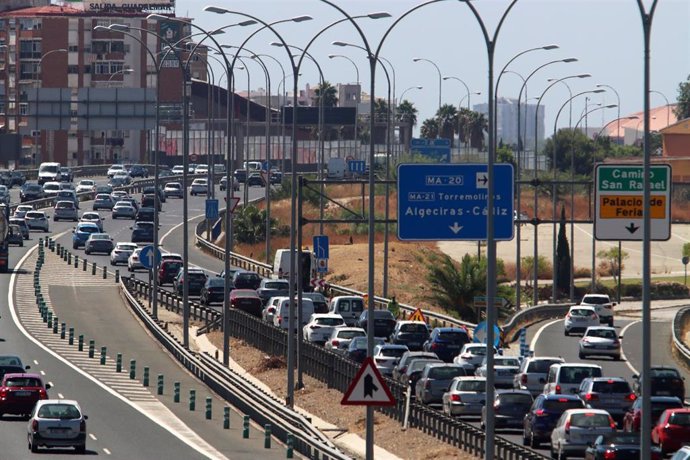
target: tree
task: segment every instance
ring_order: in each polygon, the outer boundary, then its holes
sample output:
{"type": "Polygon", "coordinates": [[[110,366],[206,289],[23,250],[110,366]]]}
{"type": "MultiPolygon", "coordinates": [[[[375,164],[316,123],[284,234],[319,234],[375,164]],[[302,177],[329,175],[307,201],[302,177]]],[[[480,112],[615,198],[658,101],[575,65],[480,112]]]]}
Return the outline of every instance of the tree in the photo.
{"type": "Polygon", "coordinates": [[[619,251],[617,245],[608,249],[598,251],[597,256],[602,259],[603,259],[599,265],[600,272],[605,275],[612,276],[615,284],[618,284],[622,270],[624,267],[623,261],[629,257],[628,253],[623,250],[620,254],[620,267],[619,264],[619,251]]]}
{"type": "Polygon", "coordinates": [[[496,157],[496,161],[503,163],[509,163],[516,167],[517,167],[515,160],[514,154],[512,149],[508,146],[503,145],[497,148],[496,157]]]}
{"type": "Polygon", "coordinates": [[[439,129],[438,122],[436,118],[430,118],[423,121],[420,131],[420,134],[422,138],[430,139],[434,139],[438,137],[439,129]]]}
{"type": "MultiPolygon", "coordinates": [[[[244,206],[235,212],[234,223],[234,235],[238,243],[254,244],[266,240],[266,230],[265,226],[266,220],[266,210],[260,210],[254,206],[244,206]]],[[[277,225],[277,220],[271,217],[270,226],[271,235],[275,233],[277,225]]]]}
{"type": "Polygon", "coordinates": [[[690,118],[690,74],[685,82],[679,83],[678,90],[677,104],[674,110],[676,117],[680,120],[690,118]]]}
{"type": "Polygon", "coordinates": [[[323,103],[324,107],[333,107],[337,106],[338,100],[337,94],[337,90],[329,81],[325,81],[322,83],[320,83],[314,91],[315,96],[314,97],[312,103],[315,106],[319,106],[320,98],[323,93],[323,103]]]}
{"type": "Polygon", "coordinates": [[[557,246],[557,279],[554,281],[558,290],[563,293],[569,292],[571,279],[571,258],[569,245],[566,234],[566,217],[565,208],[562,206],[560,221],[557,246]]]}
{"type": "Polygon", "coordinates": [[[470,116],[468,129],[470,144],[471,147],[480,150],[484,150],[484,134],[488,129],[488,119],[481,113],[472,111],[470,116]]]}
{"type": "Polygon", "coordinates": [[[417,123],[417,117],[418,111],[410,101],[404,100],[398,106],[396,112],[396,117],[399,122],[408,123],[408,126],[402,125],[400,127],[400,142],[404,145],[409,146],[412,135],[412,129],[417,123]]]}
{"type": "Polygon", "coordinates": [[[439,131],[439,137],[451,140],[451,147],[454,147],[454,135],[457,129],[458,123],[458,112],[454,105],[449,104],[445,104],[440,107],[436,113],[436,117],[439,131]]]}
{"type": "Polygon", "coordinates": [[[682,256],[685,257],[690,257],[690,243],[684,243],[682,247],[682,256]]]}

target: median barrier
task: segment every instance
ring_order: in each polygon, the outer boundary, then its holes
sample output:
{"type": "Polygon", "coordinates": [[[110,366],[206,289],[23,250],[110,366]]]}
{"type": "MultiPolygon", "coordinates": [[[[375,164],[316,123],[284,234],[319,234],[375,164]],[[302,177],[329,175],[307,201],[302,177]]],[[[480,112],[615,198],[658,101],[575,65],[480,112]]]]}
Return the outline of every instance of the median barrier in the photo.
{"type": "Polygon", "coordinates": [[[503,329],[504,343],[510,343],[516,340],[522,328],[547,319],[563,317],[568,311],[570,307],[575,304],[569,303],[562,304],[551,304],[528,307],[521,310],[515,314],[502,326],[503,329]]]}
{"type": "Polygon", "coordinates": [[[683,333],[688,330],[688,326],[690,326],[690,306],[680,309],[675,315],[671,325],[672,331],[672,337],[674,346],[687,366],[690,366],[690,348],[685,343],[683,333]]]}

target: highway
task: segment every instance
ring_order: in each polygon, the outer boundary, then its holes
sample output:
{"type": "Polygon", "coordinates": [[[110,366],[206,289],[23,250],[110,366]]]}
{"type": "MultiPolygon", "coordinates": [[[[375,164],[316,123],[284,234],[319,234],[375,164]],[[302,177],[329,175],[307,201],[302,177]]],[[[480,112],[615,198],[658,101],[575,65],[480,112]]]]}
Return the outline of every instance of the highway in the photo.
{"type": "MultiPolygon", "coordinates": [[[[103,289],[78,285],[72,278],[72,287],[64,287],[59,272],[50,286],[44,289],[61,300],[63,306],[55,305],[56,314],[86,336],[98,338],[99,346],[108,344],[111,357],[117,351],[137,357],[139,363],[151,365],[153,380],[158,372],[166,372],[168,384],[167,398],[160,398],[170,411],[187,422],[191,428],[204,427],[197,432],[212,446],[205,450],[189,441],[190,436],[159,425],[141,411],[140,407],[111,390],[95,384],[94,379],[50,349],[25,336],[13,323],[10,306],[15,310],[22,301],[11,293],[0,300],[0,354],[18,355],[31,367],[30,371],[42,374],[53,386],[49,391],[50,397],[77,398],[88,417],[87,454],[123,459],[146,458],[193,459],[202,458],[284,458],[284,449],[279,446],[269,451],[263,449],[263,434],[253,429],[249,440],[241,441],[240,416],[233,412],[235,430],[221,430],[221,400],[214,400],[214,422],[203,420],[203,404],[208,392],[159,348],[152,346],[153,341],[136,322],[117,296],[108,295],[103,289]],[[185,404],[172,404],[172,380],[182,382],[183,392],[195,387],[197,394],[197,410],[189,423],[190,415],[185,404]],[[76,306],[81,303],[93,308],[78,311],[76,306]]],[[[16,459],[28,457],[26,435],[27,419],[7,416],[0,420],[0,443],[3,447],[0,458],[16,459]]],[[[23,248],[10,247],[10,266],[14,268],[40,237],[55,235],[58,242],[71,248],[71,232],[74,222],[55,222],[51,221],[51,234],[33,232],[23,248]]],[[[178,225],[182,217],[182,200],[167,200],[161,215],[161,235],[178,225]]],[[[107,217],[104,231],[110,232],[116,241],[129,241],[130,220],[111,221],[108,213],[100,212],[107,217]]],[[[24,283],[33,268],[32,264],[26,264],[19,273],[0,276],[2,292],[7,292],[24,278],[24,283]]],[[[190,216],[203,212],[205,197],[191,197],[190,202],[190,216]]],[[[44,451],[44,458],[64,458],[71,450],[44,451]]],[[[108,256],[92,257],[88,260],[99,260],[100,266],[108,263],[108,256]]],[[[80,211],[91,210],[90,202],[82,202],[80,211]]],[[[12,196],[18,195],[18,188],[13,188],[12,196]]],[[[83,250],[75,252],[83,256],[83,250]]],[[[188,399],[185,393],[183,403],[188,399]]]]}

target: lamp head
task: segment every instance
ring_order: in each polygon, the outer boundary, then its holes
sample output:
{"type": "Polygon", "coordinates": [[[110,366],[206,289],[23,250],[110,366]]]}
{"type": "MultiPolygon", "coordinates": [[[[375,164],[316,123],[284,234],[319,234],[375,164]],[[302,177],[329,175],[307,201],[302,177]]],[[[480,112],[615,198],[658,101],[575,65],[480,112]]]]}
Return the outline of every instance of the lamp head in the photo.
{"type": "Polygon", "coordinates": [[[213,6],[207,6],[203,8],[203,11],[205,11],[220,14],[224,14],[229,12],[230,11],[224,8],[213,6]]]}
{"type": "Polygon", "coordinates": [[[562,60],[562,62],[569,63],[573,62],[577,62],[579,60],[576,58],[572,57],[570,58],[566,58],[562,60]]]}
{"type": "Polygon", "coordinates": [[[617,104],[612,104],[604,106],[604,108],[616,108],[617,106],[617,104]]]}
{"type": "Polygon", "coordinates": [[[340,55],[330,54],[328,56],[329,59],[332,59],[339,56],[340,55]]]}
{"type": "Polygon", "coordinates": [[[416,86],[416,88],[420,90],[423,89],[423,86],[416,86]]]}
{"type": "Polygon", "coordinates": [[[365,15],[368,17],[372,19],[377,19],[388,18],[392,16],[389,13],[385,12],[374,12],[376,13],[372,13],[365,15]]]}
{"type": "Polygon", "coordinates": [[[559,47],[559,45],[555,44],[550,44],[548,45],[542,46],[541,48],[545,50],[549,50],[558,49],[559,47]]]}
{"type": "Polygon", "coordinates": [[[247,20],[245,21],[240,22],[236,25],[243,27],[257,24],[257,21],[253,20],[247,20]]]}
{"type": "Polygon", "coordinates": [[[154,13],[147,15],[146,19],[149,20],[157,20],[159,21],[163,20],[167,20],[172,19],[166,16],[154,13]]]}
{"type": "Polygon", "coordinates": [[[102,31],[109,32],[113,30],[108,27],[98,25],[100,26],[96,26],[92,29],[95,31],[102,31]]]}
{"type": "Polygon", "coordinates": [[[443,76],[442,78],[444,81],[452,78],[451,76],[450,76],[443,76]]]}
{"type": "MultiPolygon", "coordinates": [[[[583,74],[580,74],[575,77],[579,78],[590,78],[591,76],[591,74],[587,73],[583,74]]],[[[598,84],[597,87],[599,86],[598,84]]]]}
{"type": "Polygon", "coordinates": [[[345,47],[348,46],[348,43],[340,41],[333,41],[331,44],[335,46],[345,47]]]}
{"type": "MultiPolygon", "coordinates": [[[[106,28],[115,31],[125,32],[130,31],[130,26],[125,24],[112,24],[106,28]]],[[[102,26],[98,26],[94,29],[96,29],[102,26]]]]}
{"type": "Polygon", "coordinates": [[[290,19],[292,20],[290,21],[298,23],[308,21],[313,19],[314,18],[308,15],[301,15],[303,16],[298,16],[290,19]]]}
{"type": "Polygon", "coordinates": [[[592,93],[602,93],[606,91],[602,89],[598,89],[590,91],[592,93]]]}
{"type": "Polygon", "coordinates": [[[477,91],[472,93],[472,94],[476,95],[480,95],[482,94],[481,91],[477,91]]]}
{"type": "Polygon", "coordinates": [[[415,57],[411,60],[413,60],[413,62],[417,62],[421,60],[421,58],[415,57]]]}

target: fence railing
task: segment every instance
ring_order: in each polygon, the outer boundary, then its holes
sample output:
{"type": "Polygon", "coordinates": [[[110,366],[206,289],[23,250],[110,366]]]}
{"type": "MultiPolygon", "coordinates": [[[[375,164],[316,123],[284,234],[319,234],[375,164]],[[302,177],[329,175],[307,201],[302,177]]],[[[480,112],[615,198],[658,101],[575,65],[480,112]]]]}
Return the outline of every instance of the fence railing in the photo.
{"type": "Polygon", "coordinates": [[[687,327],[690,323],[690,306],[679,309],[674,318],[672,324],[672,332],[673,344],[687,365],[690,365],[690,348],[684,343],[684,331],[688,330],[687,327]]]}

